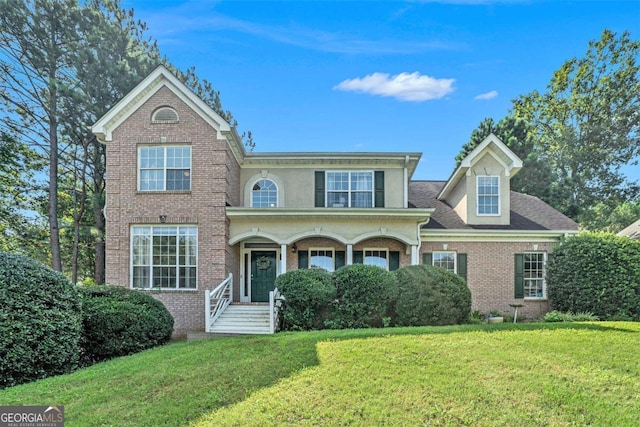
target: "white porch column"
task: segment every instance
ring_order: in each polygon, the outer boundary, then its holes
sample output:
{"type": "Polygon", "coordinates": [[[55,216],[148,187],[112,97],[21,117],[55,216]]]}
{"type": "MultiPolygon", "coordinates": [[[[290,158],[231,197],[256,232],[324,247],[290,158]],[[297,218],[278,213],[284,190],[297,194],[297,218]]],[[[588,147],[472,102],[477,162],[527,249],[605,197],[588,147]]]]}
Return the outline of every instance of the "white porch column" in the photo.
{"type": "Polygon", "coordinates": [[[347,244],[346,249],[347,247],[346,256],[346,265],[352,265],[353,263],[353,245],[351,244],[347,244]]]}
{"type": "Polygon", "coordinates": [[[416,245],[411,245],[411,265],[417,265],[420,263],[419,259],[418,246],[416,245]]]}
{"type": "Polygon", "coordinates": [[[286,267],[287,265],[287,245],[282,243],[281,248],[281,259],[280,274],[286,273],[287,269],[286,267]]]}

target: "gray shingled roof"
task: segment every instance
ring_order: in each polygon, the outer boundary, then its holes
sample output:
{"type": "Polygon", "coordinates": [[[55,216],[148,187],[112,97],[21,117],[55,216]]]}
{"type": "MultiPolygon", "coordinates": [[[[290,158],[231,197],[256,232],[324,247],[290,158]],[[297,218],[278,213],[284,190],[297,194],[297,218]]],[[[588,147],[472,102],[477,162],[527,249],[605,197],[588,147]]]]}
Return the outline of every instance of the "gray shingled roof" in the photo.
{"type": "Polygon", "coordinates": [[[409,202],[411,206],[418,208],[436,208],[428,224],[423,227],[429,229],[493,229],[516,230],[578,230],[578,224],[536,197],[511,191],[510,196],[511,200],[510,225],[504,226],[469,225],[464,223],[452,208],[444,202],[436,198],[445,185],[447,181],[411,181],[409,185],[409,202]]]}
{"type": "Polygon", "coordinates": [[[619,232],[618,235],[622,236],[626,236],[632,239],[636,239],[640,240],[640,220],[638,220],[630,225],[626,228],[619,232]]]}

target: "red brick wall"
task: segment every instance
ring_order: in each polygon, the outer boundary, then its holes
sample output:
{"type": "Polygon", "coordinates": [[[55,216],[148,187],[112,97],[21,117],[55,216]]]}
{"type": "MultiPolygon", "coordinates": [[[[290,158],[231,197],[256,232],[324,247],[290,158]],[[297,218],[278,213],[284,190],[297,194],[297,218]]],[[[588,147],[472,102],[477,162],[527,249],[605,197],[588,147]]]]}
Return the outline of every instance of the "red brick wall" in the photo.
{"type": "MultiPolygon", "coordinates": [[[[472,309],[487,313],[492,310],[513,314],[514,309],[508,304],[521,303],[525,305],[518,313],[530,318],[539,318],[549,310],[548,301],[544,300],[515,300],[514,295],[514,257],[516,253],[533,252],[533,246],[534,242],[528,243],[508,242],[423,242],[421,249],[420,262],[422,262],[422,253],[427,252],[443,251],[443,243],[447,243],[447,250],[467,254],[467,282],[472,294],[472,309]]],[[[538,252],[550,252],[552,247],[549,243],[538,243],[538,252]]]]}
{"type": "Polygon", "coordinates": [[[113,132],[113,141],[107,142],[107,212],[106,273],[107,284],[130,286],[130,229],[132,225],[145,224],[160,224],[159,215],[167,215],[167,225],[190,224],[198,226],[198,290],[178,290],[148,291],[151,295],[165,304],[175,319],[174,336],[182,336],[187,330],[204,330],[204,291],[215,287],[226,277],[229,271],[237,272],[237,252],[228,247],[225,203],[237,204],[239,197],[239,166],[233,157],[225,140],[219,140],[215,130],[168,89],[163,87],[113,132]],[[191,192],[167,192],[149,193],[137,191],[137,150],[139,146],[151,144],[162,144],[161,137],[167,141],[163,144],[190,144],[192,148],[191,192]],[[179,123],[151,123],[152,111],[161,106],[171,106],[178,112],[179,123]]]}

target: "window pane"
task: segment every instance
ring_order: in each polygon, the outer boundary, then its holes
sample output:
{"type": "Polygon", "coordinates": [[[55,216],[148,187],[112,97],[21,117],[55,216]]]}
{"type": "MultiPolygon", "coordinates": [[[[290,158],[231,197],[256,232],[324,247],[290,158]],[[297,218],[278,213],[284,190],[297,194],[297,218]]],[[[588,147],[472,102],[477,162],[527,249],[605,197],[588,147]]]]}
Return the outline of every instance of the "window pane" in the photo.
{"type": "Polygon", "coordinates": [[[351,194],[351,207],[364,208],[368,208],[372,207],[372,192],[355,192],[351,194]]]}
{"type": "Polygon", "coordinates": [[[327,172],[327,191],[344,191],[349,189],[349,174],[346,172],[327,172]]]}
{"type": "Polygon", "coordinates": [[[366,265],[372,265],[387,269],[387,251],[381,250],[365,250],[364,263],[366,265]]]}
{"type": "Polygon", "coordinates": [[[310,250],[310,268],[322,268],[330,272],[334,272],[333,250],[310,250]]]}
{"type": "Polygon", "coordinates": [[[373,187],[373,178],[372,173],[368,172],[351,172],[351,190],[356,191],[371,191],[373,187]]]}
{"type": "Polygon", "coordinates": [[[269,180],[259,180],[254,186],[252,192],[252,207],[277,207],[277,189],[276,184],[269,180]]]}
{"type": "Polygon", "coordinates": [[[167,181],[166,190],[190,190],[190,169],[167,169],[167,181]]]}
{"type": "Polygon", "coordinates": [[[179,288],[196,288],[196,267],[180,267],[180,279],[179,288]]]}
{"type": "Polygon", "coordinates": [[[157,169],[148,169],[140,171],[140,191],[147,191],[164,190],[164,174],[163,170],[157,169]]]}
{"type": "Polygon", "coordinates": [[[443,268],[454,273],[455,273],[455,264],[456,254],[452,252],[433,252],[433,265],[439,267],[443,268]]]}
{"type": "Polygon", "coordinates": [[[164,168],[164,147],[147,147],[140,149],[140,168],[164,168]]]}
{"type": "Polygon", "coordinates": [[[144,267],[133,267],[133,288],[146,288],[150,287],[150,269],[149,265],[144,267]]]}
{"type": "Polygon", "coordinates": [[[327,199],[328,207],[349,207],[348,200],[348,192],[331,192],[327,194],[327,199]]]}
{"type": "Polygon", "coordinates": [[[167,162],[166,167],[170,168],[191,169],[191,147],[167,147],[167,162]]]}

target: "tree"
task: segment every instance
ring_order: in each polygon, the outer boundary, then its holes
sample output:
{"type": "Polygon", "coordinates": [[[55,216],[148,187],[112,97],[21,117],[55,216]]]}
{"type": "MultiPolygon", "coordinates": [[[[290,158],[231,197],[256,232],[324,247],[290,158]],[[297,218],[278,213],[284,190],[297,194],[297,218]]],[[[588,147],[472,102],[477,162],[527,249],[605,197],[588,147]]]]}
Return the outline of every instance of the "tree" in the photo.
{"type": "Polygon", "coordinates": [[[470,140],[464,145],[456,157],[456,168],[460,165],[461,161],[487,137],[493,133],[519,157],[523,160],[523,167],[520,172],[511,179],[510,184],[512,190],[536,196],[548,202],[550,201],[551,182],[550,180],[551,174],[547,165],[540,157],[535,145],[532,129],[526,121],[512,116],[508,116],[496,123],[492,118],[485,118],[472,133],[470,140]]]}
{"type": "Polygon", "coordinates": [[[545,93],[533,92],[515,99],[513,110],[516,117],[521,118],[531,124],[537,153],[542,161],[550,167],[552,182],[549,191],[552,205],[574,219],[582,222],[598,204],[602,203],[610,209],[623,202],[637,200],[640,188],[637,182],[629,182],[621,171],[622,165],[637,164],[637,159],[640,154],[640,66],[637,62],[640,55],[640,42],[631,39],[627,31],[618,36],[609,30],[604,30],[599,40],[591,41],[585,57],[568,59],[554,74],[545,93]]]}

